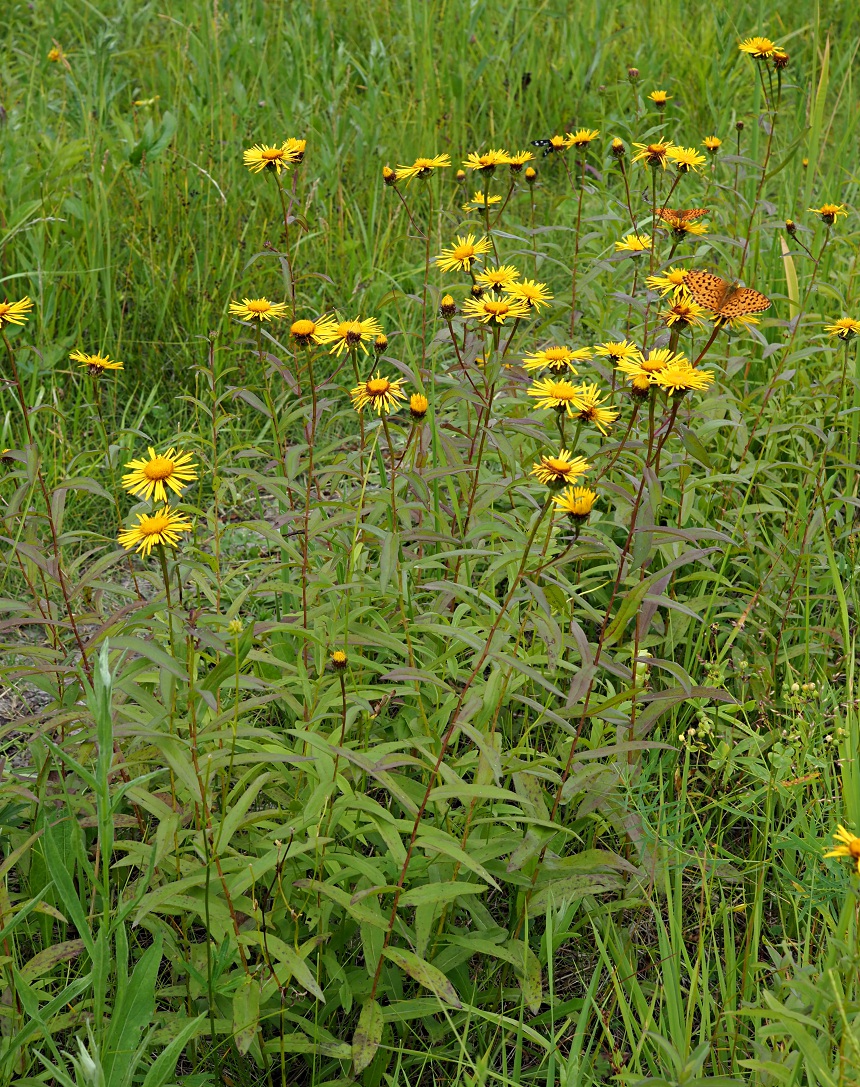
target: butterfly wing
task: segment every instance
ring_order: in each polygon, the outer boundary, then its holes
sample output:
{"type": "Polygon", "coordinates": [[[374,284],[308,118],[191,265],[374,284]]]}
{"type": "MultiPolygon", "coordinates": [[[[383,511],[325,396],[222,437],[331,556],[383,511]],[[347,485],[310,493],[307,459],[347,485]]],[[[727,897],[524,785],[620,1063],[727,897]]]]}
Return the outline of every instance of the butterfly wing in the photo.
{"type": "Polygon", "coordinates": [[[741,317],[765,311],[772,305],[772,301],[754,288],[746,287],[741,287],[729,295],[719,307],[719,316],[730,318],[741,317]]]}
{"type": "Polygon", "coordinates": [[[685,277],[684,284],[697,303],[715,312],[720,312],[727,292],[730,285],[720,277],[701,270],[689,270],[685,277]]]}
{"type": "Polygon", "coordinates": [[[678,209],[676,210],[663,208],[659,210],[658,214],[661,219],[668,223],[680,222],[683,223],[695,221],[708,213],[708,209],[703,208],[687,209],[678,209]]]}

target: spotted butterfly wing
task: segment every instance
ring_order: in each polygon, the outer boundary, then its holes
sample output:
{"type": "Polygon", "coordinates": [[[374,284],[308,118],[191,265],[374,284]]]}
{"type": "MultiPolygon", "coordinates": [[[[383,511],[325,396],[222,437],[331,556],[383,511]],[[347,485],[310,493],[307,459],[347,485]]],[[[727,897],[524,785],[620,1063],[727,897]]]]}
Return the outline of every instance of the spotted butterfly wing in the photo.
{"type": "Polygon", "coordinates": [[[658,213],[659,217],[666,222],[692,222],[707,214],[709,209],[701,208],[672,210],[663,208],[658,213]]]}
{"type": "Polygon", "coordinates": [[[684,284],[697,303],[712,311],[717,316],[731,318],[741,317],[765,311],[772,305],[771,300],[753,288],[747,287],[738,287],[713,274],[699,270],[689,270],[685,277],[684,284]]]}
{"type": "Polygon", "coordinates": [[[720,307],[719,315],[728,318],[741,317],[765,311],[772,305],[771,300],[753,288],[747,287],[742,287],[735,290],[725,299],[720,307]]]}

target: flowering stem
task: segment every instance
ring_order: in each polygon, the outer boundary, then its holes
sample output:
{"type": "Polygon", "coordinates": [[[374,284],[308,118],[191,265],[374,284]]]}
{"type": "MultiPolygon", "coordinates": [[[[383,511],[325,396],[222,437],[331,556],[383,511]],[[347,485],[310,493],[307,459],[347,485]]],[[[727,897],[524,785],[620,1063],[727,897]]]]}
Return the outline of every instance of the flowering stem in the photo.
{"type": "Polygon", "coordinates": [[[536,206],[534,194],[534,185],[529,185],[530,197],[530,226],[532,238],[535,274],[537,274],[538,268],[538,254],[536,242],[535,224],[536,212],[536,206]]]}
{"type": "Polygon", "coordinates": [[[585,180],[585,153],[583,152],[580,161],[581,167],[575,233],[575,242],[572,273],[572,283],[570,329],[570,334],[573,338],[575,328],[576,312],[577,274],[582,208],[585,180]]]}
{"type": "Polygon", "coordinates": [[[630,216],[633,231],[637,232],[636,218],[632,210],[632,205],[630,193],[629,181],[625,165],[623,159],[619,159],[619,164],[624,181],[626,196],[626,201],[628,212],[630,216]]]}
{"type": "Polygon", "coordinates": [[[405,210],[409,219],[411,225],[418,235],[422,238],[424,237],[424,233],[416,223],[405,199],[398,188],[394,185],[394,190],[405,210]]]}
{"type": "Polygon", "coordinates": [[[285,234],[285,252],[287,264],[291,302],[291,321],[295,321],[296,299],[294,275],[290,247],[289,216],[284,192],[279,173],[274,174],[281,202],[285,234]]]}
{"type": "Polygon", "coordinates": [[[396,481],[396,456],[390,430],[387,416],[383,413],[382,418],[382,423],[388,447],[390,464],[389,472],[390,480],[391,499],[392,529],[393,533],[397,531],[397,517],[395,483],[396,481]]]}
{"type": "Polygon", "coordinates": [[[422,298],[422,361],[421,365],[422,379],[426,373],[426,364],[427,342],[426,334],[427,322],[427,296],[429,283],[430,247],[433,218],[433,192],[432,185],[428,184],[428,221],[425,239],[425,259],[424,278],[422,298]]]}
{"type": "MultiPolygon", "coordinates": [[[[746,232],[740,264],[737,275],[738,280],[742,277],[749,250],[752,229],[759,202],[767,174],[767,170],[773,146],[773,138],[776,126],[781,97],[781,82],[780,82],[775,105],[771,112],[770,126],[764,159],[761,168],[761,174],[755,195],[746,232]]],[[[765,90],[765,97],[769,107],[770,103],[765,90]]]]}
{"type": "Polygon", "coordinates": [[[514,190],[515,184],[515,179],[512,177],[507,195],[498,213],[493,222],[494,229],[500,222],[503,213],[507,205],[514,190]]]}

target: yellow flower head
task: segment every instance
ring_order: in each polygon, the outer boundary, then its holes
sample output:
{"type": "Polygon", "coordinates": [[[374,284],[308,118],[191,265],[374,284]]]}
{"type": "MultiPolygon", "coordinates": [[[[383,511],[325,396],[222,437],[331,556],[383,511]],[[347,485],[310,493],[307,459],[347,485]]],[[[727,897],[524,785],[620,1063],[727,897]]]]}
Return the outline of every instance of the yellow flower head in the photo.
{"type": "Polygon", "coordinates": [[[810,208],[809,211],[819,215],[822,221],[828,225],[832,225],[840,215],[847,215],[844,205],[837,205],[830,203],[825,203],[819,208],[810,208]]]}
{"type": "Polygon", "coordinates": [[[164,455],[157,455],[153,447],[148,448],[149,459],[132,460],[124,466],[131,470],[122,477],[122,485],[130,494],[159,502],[166,502],[168,497],[167,487],[178,496],[187,484],[197,479],[197,473],[192,461],[192,454],[179,452],[172,447],[164,455]]]}
{"type": "Polygon", "coordinates": [[[411,394],[409,402],[410,414],[413,420],[419,421],[424,419],[429,407],[429,402],[426,396],[419,394],[411,394]]]}
{"type": "Polygon", "coordinates": [[[585,487],[569,487],[561,494],[554,496],[553,500],[559,511],[566,514],[574,522],[584,522],[591,513],[597,498],[597,492],[585,487]]]}
{"type": "Polygon", "coordinates": [[[584,383],[576,388],[577,397],[574,407],[574,417],[585,423],[589,423],[597,427],[604,436],[608,434],[609,429],[616,420],[619,413],[616,409],[599,406],[608,398],[600,395],[600,389],[596,383],[584,383]]]}
{"type": "Polygon", "coordinates": [[[774,43],[768,38],[759,36],[755,36],[745,39],[739,46],[739,50],[751,56],[756,59],[767,59],[773,55],[775,48],[774,43]]]}
{"type": "Polygon", "coordinates": [[[420,157],[415,160],[412,165],[398,165],[397,172],[397,180],[404,180],[408,182],[415,178],[423,179],[429,177],[437,168],[450,167],[451,163],[449,154],[442,154],[432,158],[420,157]]]}
{"type": "Polygon", "coordinates": [[[520,277],[520,272],[514,265],[502,265],[496,268],[486,268],[475,276],[475,281],[484,288],[499,292],[509,290],[520,277]]]}
{"type": "Polygon", "coordinates": [[[629,253],[637,256],[651,249],[652,239],[648,236],[633,234],[628,234],[624,239],[614,242],[616,251],[619,252],[629,253]]]}
{"type": "Polygon", "coordinates": [[[383,333],[378,333],[374,339],[373,348],[376,355],[381,355],[388,349],[388,337],[383,333]]]}
{"type": "Polygon", "coordinates": [[[287,306],[283,303],[274,303],[265,298],[252,299],[243,298],[241,302],[231,301],[229,308],[230,314],[246,321],[257,321],[261,322],[282,318],[287,314],[287,306]]]}
{"type": "Polygon", "coordinates": [[[493,173],[497,166],[510,164],[511,158],[506,151],[499,149],[492,149],[482,154],[470,153],[467,159],[462,165],[468,169],[488,174],[493,173]]]}
{"type": "Polygon", "coordinates": [[[779,47],[775,47],[772,54],[773,63],[776,70],[781,72],[783,70],[788,66],[789,60],[789,54],[783,49],[779,47]]]}
{"type": "Polygon", "coordinates": [[[659,316],[669,328],[677,325],[681,328],[696,327],[701,327],[705,314],[701,307],[693,301],[681,298],[675,300],[669,308],[661,311],[659,316]]]}
{"type": "Polygon", "coordinates": [[[383,165],[382,174],[384,183],[388,186],[392,186],[396,185],[398,179],[397,176],[397,172],[387,165],[383,165]]]}
{"type": "Polygon", "coordinates": [[[135,549],[147,557],[155,546],[175,547],[179,542],[181,534],[190,532],[192,528],[190,521],[184,516],[165,505],[162,509],[148,514],[137,514],[138,524],[119,533],[118,541],[125,550],[135,549]]]}
{"type": "Polygon", "coordinates": [[[361,411],[368,406],[379,414],[387,414],[398,409],[401,402],[406,400],[406,396],[402,389],[403,379],[390,380],[381,376],[378,371],[377,374],[356,386],[349,392],[355,411],[361,411]]]}
{"type": "Polygon", "coordinates": [[[69,356],[71,360],[79,362],[84,367],[86,367],[90,376],[98,376],[106,370],[120,370],[124,368],[122,361],[113,361],[107,356],[102,356],[98,354],[88,354],[76,349],[69,356]]]}
{"type": "Polygon", "coordinates": [[[291,138],[286,141],[287,152],[295,163],[302,163],[305,154],[307,141],[304,139],[291,138]]]}
{"type": "Polygon", "coordinates": [[[507,289],[510,296],[521,300],[538,312],[543,306],[548,306],[549,302],[553,297],[550,293],[545,283],[541,283],[526,278],[520,283],[516,283],[507,289]]]}
{"type": "Polygon", "coordinates": [[[485,207],[490,207],[501,203],[501,196],[497,195],[491,195],[487,197],[485,203],[485,197],[484,192],[476,191],[471,200],[462,205],[462,209],[467,211],[474,210],[485,207]]]}
{"type": "Polygon", "coordinates": [[[654,103],[654,104],[658,110],[664,109],[668,100],[672,99],[665,90],[655,90],[646,96],[654,103]]]}
{"type": "Polygon", "coordinates": [[[633,143],[638,152],[633,156],[632,162],[641,161],[646,166],[666,168],[670,151],[674,149],[671,143],[659,141],[648,144],[633,143]]]}
{"type": "Polygon", "coordinates": [[[22,325],[26,322],[34,305],[28,296],[16,302],[10,303],[7,299],[0,303],[0,329],[9,324],[22,325]]]}
{"type": "Polygon", "coordinates": [[[860,334],[860,321],[850,318],[842,318],[829,325],[825,326],[825,331],[831,335],[847,341],[860,334]]]}
{"type": "Polygon", "coordinates": [[[565,150],[568,145],[564,136],[555,134],[545,140],[541,140],[533,141],[533,146],[540,146],[544,148],[544,157],[554,153],[559,153],[565,150]]]}
{"type": "Polygon", "coordinates": [[[837,830],[833,835],[836,844],[834,848],[824,854],[825,858],[842,857],[849,858],[860,875],[860,838],[849,831],[842,825],[838,825],[837,830]]]}
{"type": "Polygon", "coordinates": [[[300,160],[295,149],[290,147],[291,141],[285,141],[280,145],[256,144],[250,148],[245,150],[243,156],[244,164],[250,171],[259,173],[267,169],[279,174],[300,160]]]}
{"type": "Polygon", "coordinates": [[[612,140],[610,149],[613,156],[617,159],[623,158],[626,153],[626,149],[624,143],[620,138],[617,137],[612,140]]]}
{"type": "Polygon", "coordinates": [[[687,173],[691,171],[700,172],[700,168],[705,164],[706,160],[705,156],[693,148],[675,146],[669,149],[668,153],[668,158],[676,167],[680,173],[687,173]]]}
{"type": "Polygon", "coordinates": [[[54,46],[47,52],[47,60],[52,63],[57,63],[61,61],[64,56],[62,49],[58,46],[54,46]]]}
{"type": "Polygon", "coordinates": [[[524,164],[534,159],[533,153],[528,151],[520,151],[509,156],[509,165],[512,173],[520,173],[524,164]]]}
{"type": "Polygon", "coordinates": [[[590,469],[589,463],[581,456],[574,456],[568,451],[562,448],[557,456],[548,456],[542,455],[539,462],[534,464],[531,473],[543,484],[552,489],[560,488],[573,483],[590,469]]]}
{"type": "Polygon", "coordinates": [[[568,381],[559,379],[555,377],[537,379],[527,391],[527,395],[534,397],[538,408],[555,410],[560,413],[564,412],[570,417],[574,416],[577,403],[577,388],[568,381]]]}
{"type": "Polygon", "coordinates": [[[585,128],[579,128],[573,133],[566,133],[565,140],[566,147],[574,147],[580,150],[585,150],[599,135],[599,130],[593,130],[585,128]]]}
{"type": "Polygon", "coordinates": [[[336,671],[342,671],[346,669],[348,662],[347,654],[341,650],[336,650],[331,653],[329,658],[332,668],[336,671]]]}
{"type": "Polygon", "coordinates": [[[646,285],[651,289],[659,292],[662,297],[670,293],[677,299],[688,297],[689,293],[685,285],[686,269],[679,267],[673,267],[664,273],[646,277],[646,285]]]}
{"type": "Polygon", "coordinates": [[[639,350],[635,344],[631,343],[626,340],[614,342],[606,342],[596,345],[594,349],[596,355],[610,359],[616,365],[622,361],[633,359],[639,357],[639,350]]]}
{"type": "Polygon", "coordinates": [[[440,301],[440,311],[443,318],[449,320],[456,314],[457,308],[454,298],[449,294],[445,294],[440,301]]]}
{"type": "Polygon", "coordinates": [[[653,383],[657,373],[664,369],[671,364],[689,364],[685,356],[675,354],[667,348],[651,349],[646,359],[640,352],[635,356],[621,360],[617,365],[617,369],[631,379],[643,378],[648,381],[653,383]]]}
{"type": "Polygon", "coordinates": [[[307,346],[324,342],[323,337],[335,328],[335,322],[330,319],[311,320],[307,319],[300,319],[293,322],[290,328],[290,333],[295,342],[301,346],[307,346]]]}
{"type": "Polygon", "coordinates": [[[715,326],[728,331],[740,331],[749,330],[750,326],[760,324],[759,319],[754,316],[745,314],[732,317],[719,316],[712,319],[715,326]]]}
{"type": "Polygon", "coordinates": [[[578,372],[574,364],[580,361],[586,361],[592,357],[592,349],[588,347],[573,349],[566,346],[549,346],[529,355],[525,356],[523,360],[523,368],[527,371],[545,370],[556,376],[563,374],[570,376],[577,376],[578,372]]]}
{"type": "Polygon", "coordinates": [[[701,236],[708,233],[708,229],[706,225],[697,221],[684,219],[680,216],[669,213],[665,213],[662,221],[672,232],[677,239],[681,239],[687,236],[701,236]]]}
{"type": "Polygon", "coordinates": [[[490,240],[485,237],[476,241],[475,235],[470,233],[465,237],[458,235],[454,244],[447,248],[443,248],[441,255],[435,259],[435,263],[445,272],[465,271],[469,272],[473,261],[478,257],[490,251],[492,246],[490,240]]]}
{"type": "Polygon", "coordinates": [[[721,139],[715,136],[709,136],[704,138],[703,145],[710,154],[713,155],[717,153],[722,143],[721,139]]]}
{"type": "Polygon", "coordinates": [[[654,377],[654,382],[662,389],[674,396],[682,396],[690,390],[705,391],[714,380],[713,372],[694,368],[682,355],[678,360],[657,371],[654,377]]]}
{"type": "Polygon", "coordinates": [[[527,184],[533,185],[536,180],[538,176],[537,170],[532,167],[527,167],[524,174],[527,184]]]}
{"type": "Polygon", "coordinates": [[[523,319],[529,316],[529,307],[526,303],[507,295],[497,296],[492,295],[485,297],[466,299],[463,306],[463,316],[468,317],[474,317],[484,324],[492,323],[501,324],[513,319],[523,319]]]}
{"type": "Polygon", "coordinates": [[[347,350],[357,350],[359,346],[366,355],[367,353],[366,342],[382,333],[381,326],[376,318],[363,319],[357,318],[350,321],[332,322],[326,330],[320,332],[320,342],[324,344],[333,344],[329,352],[338,355],[347,350]]]}

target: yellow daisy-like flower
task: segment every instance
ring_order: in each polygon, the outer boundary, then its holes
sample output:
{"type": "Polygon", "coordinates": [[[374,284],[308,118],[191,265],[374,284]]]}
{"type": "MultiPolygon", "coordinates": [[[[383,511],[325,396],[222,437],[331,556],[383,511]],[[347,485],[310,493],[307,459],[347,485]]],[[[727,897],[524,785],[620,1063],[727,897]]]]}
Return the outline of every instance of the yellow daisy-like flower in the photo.
{"type": "Polygon", "coordinates": [[[61,48],[57,46],[53,46],[47,53],[47,60],[52,63],[58,63],[62,60],[64,55],[61,48]]]}
{"type": "Polygon", "coordinates": [[[657,371],[654,377],[654,382],[662,389],[672,395],[681,396],[690,390],[705,391],[714,380],[713,372],[694,368],[682,355],[683,363],[677,361],[657,371]]]}
{"type": "Polygon", "coordinates": [[[467,169],[484,173],[493,173],[497,166],[510,164],[511,158],[504,149],[491,149],[483,154],[470,153],[467,158],[462,164],[467,169]]]}
{"type": "Polygon", "coordinates": [[[576,388],[577,398],[574,408],[574,417],[585,423],[589,423],[597,427],[604,436],[608,435],[609,429],[618,417],[619,413],[617,409],[600,407],[606,400],[607,396],[601,396],[599,386],[595,383],[584,383],[576,388]]]}
{"type": "Polygon", "coordinates": [[[585,128],[579,128],[573,133],[566,133],[565,138],[565,145],[568,147],[574,147],[580,150],[586,149],[599,135],[599,130],[593,130],[585,128]]]}
{"type": "Polygon", "coordinates": [[[532,167],[527,167],[524,176],[526,180],[529,185],[533,185],[537,179],[538,175],[537,170],[532,167]]]}
{"type": "Polygon", "coordinates": [[[532,141],[533,146],[539,146],[544,148],[544,157],[554,153],[559,153],[565,150],[567,146],[565,137],[555,134],[545,140],[532,141]]]}
{"type": "Polygon", "coordinates": [[[520,173],[524,164],[535,159],[533,153],[528,151],[520,151],[509,156],[509,165],[512,173],[520,173]]]}
{"type": "Polygon", "coordinates": [[[567,514],[569,518],[575,522],[584,522],[591,513],[597,498],[597,492],[585,487],[569,487],[562,493],[553,497],[553,501],[560,512],[567,514]]]}
{"type": "Polygon", "coordinates": [[[88,354],[76,349],[69,356],[71,360],[79,362],[82,366],[87,368],[90,376],[96,376],[107,370],[120,370],[124,368],[123,362],[111,360],[108,356],[102,356],[98,354],[88,354]]]}
{"type": "Polygon", "coordinates": [[[825,326],[825,331],[831,335],[847,341],[860,334],[860,321],[850,318],[842,318],[829,325],[825,326]]]}
{"type": "Polygon", "coordinates": [[[730,331],[739,331],[748,330],[750,326],[760,324],[760,320],[756,317],[751,315],[741,315],[733,317],[720,317],[712,318],[715,326],[730,331]]]}
{"type": "Polygon", "coordinates": [[[671,98],[665,90],[655,90],[646,96],[654,103],[658,110],[662,110],[671,98]]]}
{"type": "Polygon", "coordinates": [[[666,325],[670,328],[677,324],[680,328],[695,327],[702,327],[705,315],[704,311],[696,302],[681,298],[674,301],[668,309],[661,311],[659,315],[666,325]]]}
{"type": "Polygon", "coordinates": [[[847,215],[844,205],[837,205],[830,203],[825,203],[819,208],[808,208],[809,211],[819,215],[822,221],[828,225],[832,225],[837,218],[841,215],[847,215]]]}
{"type": "Polygon", "coordinates": [[[380,415],[384,412],[388,414],[399,409],[401,402],[406,400],[406,396],[402,389],[403,379],[390,380],[382,377],[378,371],[377,374],[353,388],[350,392],[351,400],[356,411],[361,411],[368,406],[380,415]]]}
{"type": "Polygon", "coordinates": [[[536,398],[536,407],[544,409],[553,409],[560,413],[565,412],[569,417],[573,417],[578,403],[577,388],[570,382],[551,377],[536,380],[527,391],[527,395],[536,398]]]}
{"type": "Polygon", "coordinates": [[[614,243],[617,252],[623,252],[638,255],[650,250],[652,242],[651,237],[634,234],[630,234],[621,240],[614,243]]]}
{"type": "Polygon", "coordinates": [[[760,36],[754,36],[744,40],[739,46],[739,50],[757,59],[765,59],[769,57],[774,53],[775,45],[770,39],[760,36]]]}
{"type": "Polygon", "coordinates": [[[274,303],[265,298],[252,299],[243,298],[241,302],[231,301],[229,308],[230,314],[246,321],[257,321],[262,322],[282,318],[287,314],[287,306],[283,303],[274,303]]]}
{"type": "Polygon", "coordinates": [[[669,159],[676,167],[680,173],[699,172],[701,167],[707,162],[706,158],[694,148],[676,146],[669,149],[667,153],[669,159]]]}
{"type": "Polygon", "coordinates": [[[789,54],[783,49],[779,47],[775,47],[773,51],[772,57],[775,69],[780,72],[786,68],[789,62],[789,54]]]}
{"type": "Polygon", "coordinates": [[[677,300],[690,294],[685,285],[687,270],[680,267],[673,267],[664,273],[646,277],[646,287],[659,292],[664,297],[672,292],[677,300]]]}
{"type": "Polygon", "coordinates": [[[696,237],[704,235],[708,233],[708,229],[706,225],[697,221],[689,221],[673,215],[667,215],[667,218],[663,221],[666,227],[671,230],[676,239],[681,239],[687,236],[692,236],[696,237]]]}
{"type": "Polygon", "coordinates": [[[422,157],[417,158],[412,165],[398,165],[397,172],[397,180],[404,180],[408,182],[415,178],[428,178],[437,168],[450,167],[451,163],[449,154],[442,154],[432,158],[422,157]]]}
{"type": "Polygon", "coordinates": [[[339,356],[344,351],[361,347],[362,351],[367,354],[365,342],[383,333],[380,323],[376,318],[372,318],[361,320],[358,316],[355,320],[337,322],[332,321],[330,327],[320,333],[320,342],[324,344],[333,344],[329,352],[339,356]]]}
{"type": "MultiPolygon", "coordinates": [[[[485,197],[483,192],[476,191],[471,200],[462,205],[462,209],[467,211],[476,210],[485,206],[485,197]]],[[[486,200],[486,206],[490,207],[501,203],[501,195],[489,195],[486,200]]]]}
{"type": "Polygon", "coordinates": [[[490,239],[485,237],[476,241],[475,235],[470,233],[465,237],[457,235],[455,244],[447,248],[443,248],[441,255],[435,259],[436,265],[446,272],[462,271],[469,272],[475,258],[490,251],[492,247],[490,239]]]}
{"type": "Polygon", "coordinates": [[[323,336],[332,331],[336,326],[335,322],[330,319],[311,320],[307,319],[300,319],[293,322],[290,328],[290,333],[293,339],[301,346],[308,346],[312,344],[320,344],[324,342],[323,336]]]}
{"type": "Polygon", "coordinates": [[[703,145],[710,154],[713,155],[717,153],[722,144],[722,140],[715,136],[709,136],[704,138],[703,145]]]}
{"type": "Polygon", "coordinates": [[[19,301],[10,303],[7,299],[0,303],[0,330],[8,324],[23,325],[29,317],[30,312],[33,308],[34,304],[29,297],[25,297],[19,301]]]}
{"type": "Polygon", "coordinates": [[[634,344],[626,340],[601,343],[595,346],[594,351],[597,356],[610,359],[615,365],[623,361],[638,358],[640,353],[638,347],[634,344]]]}
{"type": "Polygon", "coordinates": [[[682,365],[689,362],[684,355],[675,355],[669,348],[650,350],[647,358],[640,353],[636,356],[620,361],[617,365],[617,369],[631,379],[644,378],[652,382],[658,372],[675,363],[682,365]]]}
{"type": "Polygon", "coordinates": [[[192,454],[179,452],[172,447],[165,455],[157,455],[153,447],[148,448],[149,459],[132,460],[124,466],[131,470],[122,477],[122,485],[129,493],[146,499],[161,502],[167,502],[168,494],[166,487],[179,496],[187,484],[197,479],[197,473],[192,461],[192,454]]]}
{"type": "Polygon", "coordinates": [[[555,375],[565,374],[569,376],[577,376],[578,372],[575,366],[575,362],[586,361],[592,357],[592,349],[588,347],[573,349],[566,346],[560,346],[552,345],[524,357],[523,362],[523,368],[527,371],[546,370],[555,375]]]}
{"type": "Polygon", "coordinates": [[[457,311],[456,303],[454,299],[450,294],[445,294],[440,301],[440,313],[444,319],[449,320],[455,316],[457,311]]]}
{"type": "Polygon", "coordinates": [[[626,153],[626,149],[624,143],[620,138],[617,137],[612,140],[610,148],[612,155],[617,159],[623,158],[626,153]]]}
{"type": "Polygon", "coordinates": [[[485,324],[489,323],[504,324],[507,320],[527,318],[530,312],[529,307],[526,303],[503,294],[500,299],[494,296],[466,299],[463,305],[463,316],[468,317],[474,317],[485,324]]]}
{"type": "Polygon", "coordinates": [[[348,662],[347,654],[341,650],[336,650],[331,653],[329,658],[332,668],[336,671],[342,671],[346,669],[348,662]]]}
{"type": "Polygon", "coordinates": [[[261,172],[265,169],[271,170],[278,174],[283,170],[288,170],[289,166],[299,161],[296,151],[290,147],[290,141],[285,141],[280,145],[256,144],[250,148],[245,150],[243,155],[244,165],[253,172],[261,172]]]}
{"type": "Polygon", "coordinates": [[[519,299],[538,312],[542,306],[548,306],[549,302],[553,297],[549,292],[546,283],[541,283],[525,278],[521,283],[517,283],[507,289],[511,297],[519,299]]]}
{"type": "Polygon", "coordinates": [[[557,456],[548,456],[542,455],[539,462],[534,464],[531,474],[535,476],[541,483],[552,489],[560,488],[573,483],[588,471],[591,467],[584,457],[578,456],[574,457],[570,452],[562,448],[557,456]]]}
{"type": "Polygon", "coordinates": [[[296,163],[302,162],[305,154],[307,141],[304,139],[299,139],[290,137],[286,142],[287,153],[292,156],[292,160],[296,163]]]}
{"type": "Polygon", "coordinates": [[[429,407],[429,402],[427,397],[421,394],[411,394],[409,402],[410,414],[413,420],[420,421],[425,417],[429,407]]]}
{"type": "Polygon", "coordinates": [[[499,292],[504,291],[509,291],[520,277],[520,271],[513,265],[502,265],[496,268],[486,268],[475,276],[475,280],[481,287],[499,292]]]}
{"type": "Polygon", "coordinates": [[[125,550],[135,549],[147,557],[155,546],[168,546],[175,547],[179,542],[181,534],[190,532],[192,528],[190,521],[184,516],[165,505],[162,509],[149,514],[137,514],[138,524],[119,533],[118,541],[125,550]]]}
{"type": "Polygon", "coordinates": [[[860,838],[849,831],[842,825],[838,825],[837,831],[832,834],[836,844],[833,849],[824,854],[824,858],[843,857],[850,858],[855,867],[858,874],[860,874],[860,838]]]}
{"type": "Polygon", "coordinates": [[[636,401],[640,401],[648,396],[652,388],[652,381],[650,376],[643,373],[630,378],[630,386],[629,391],[632,398],[636,401]]]}
{"type": "Polygon", "coordinates": [[[382,173],[384,184],[391,187],[397,184],[397,172],[391,168],[387,164],[383,166],[382,173]]]}
{"type": "Polygon", "coordinates": [[[675,148],[671,143],[658,141],[648,144],[633,143],[638,152],[633,157],[632,162],[640,161],[647,166],[656,167],[658,166],[665,170],[667,165],[669,152],[675,148]]]}

